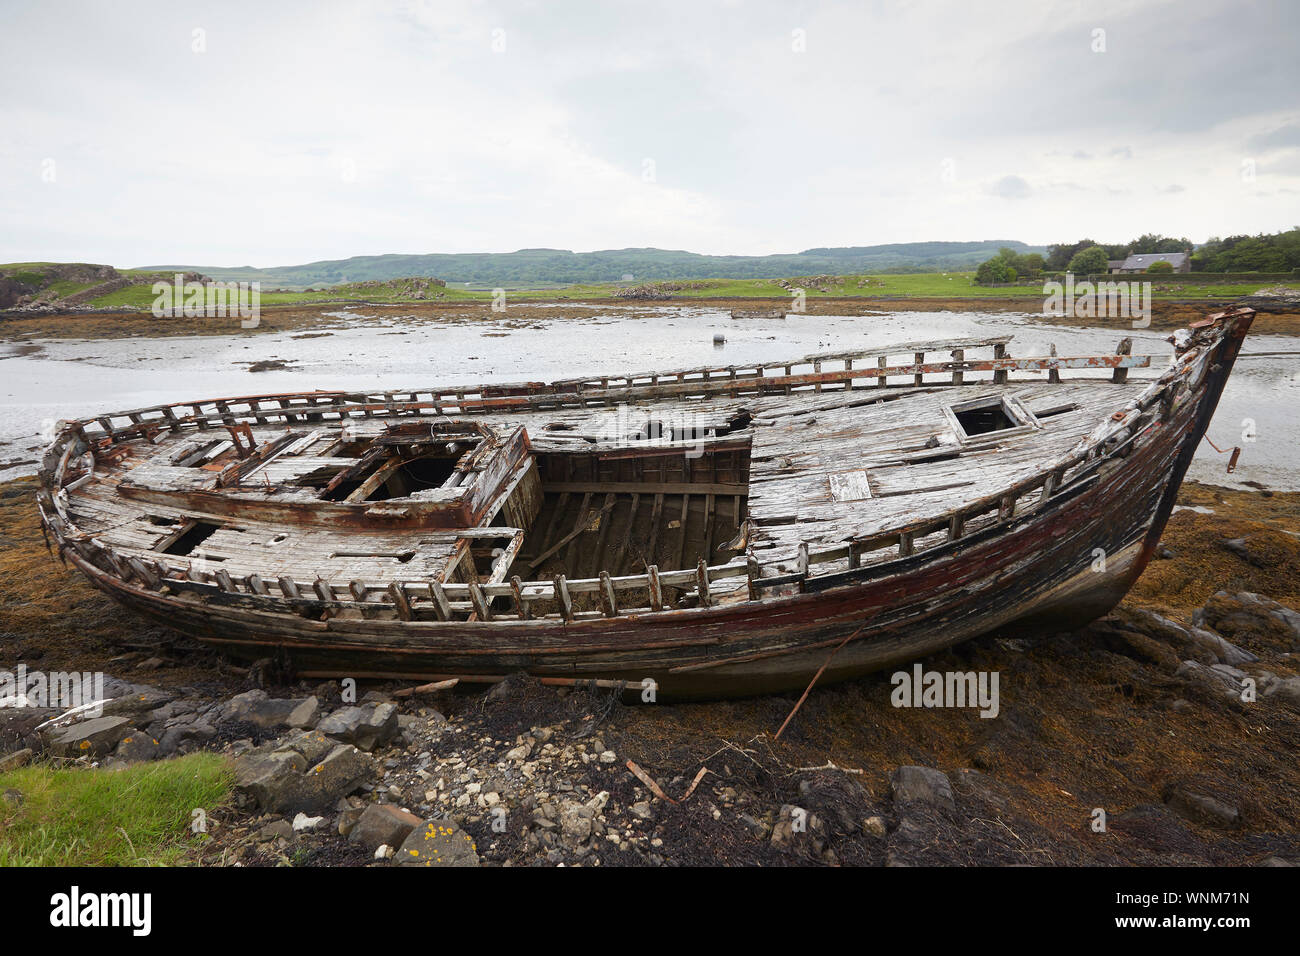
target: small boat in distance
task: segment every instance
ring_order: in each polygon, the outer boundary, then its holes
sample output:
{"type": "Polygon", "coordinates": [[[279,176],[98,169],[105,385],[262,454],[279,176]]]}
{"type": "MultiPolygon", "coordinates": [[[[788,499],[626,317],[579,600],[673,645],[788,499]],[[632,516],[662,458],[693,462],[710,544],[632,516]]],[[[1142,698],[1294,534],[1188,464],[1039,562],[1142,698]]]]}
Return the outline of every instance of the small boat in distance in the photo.
{"type": "Polygon", "coordinates": [[[62,423],[40,470],[39,513],[60,554],[115,600],[239,659],[273,658],[292,676],[490,681],[520,670],[554,682],[654,680],[665,697],[713,697],[804,688],[822,666],[824,683],[907,662],[979,635],[1011,627],[1075,628],[1113,608],[1150,560],[1255,313],[1240,307],[1175,334],[1173,363],[1150,379],[1129,377],[1153,363],[1123,340],[1114,355],[1013,358],[1009,336],[810,355],[786,361],[521,383],[363,393],[309,392],[175,403],[62,423]]]}

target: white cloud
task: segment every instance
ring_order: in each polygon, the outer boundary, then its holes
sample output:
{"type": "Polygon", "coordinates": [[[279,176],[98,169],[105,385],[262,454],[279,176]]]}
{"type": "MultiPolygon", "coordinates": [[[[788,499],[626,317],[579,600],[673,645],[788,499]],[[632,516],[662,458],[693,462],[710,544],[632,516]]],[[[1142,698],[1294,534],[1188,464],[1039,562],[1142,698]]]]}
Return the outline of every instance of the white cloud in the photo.
{"type": "Polygon", "coordinates": [[[0,259],[79,258],[117,263],[280,264],[384,252],[497,251],[534,246],[584,249],[652,245],[714,253],[762,253],[876,242],[1003,237],[1043,243],[1086,233],[1119,242],[1152,229],[1194,237],[1287,228],[1299,218],[1292,191],[1300,177],[1288,153],[1296,116],[1266,91],[1300,86],[1295,57],[1263,55],[1285,39],[1297,16],[1265,4],[1255,17],[1238,17],[1227,1],[1135,9],[1126,4],[1054,8],[1026,2],[1000,16],[994,29],[978,5],[823,3],[794,8],[773,1],[714,6],[689,3],[552,5],[466,1],[377,5],[157,4],[125,17],[103,4],[34,5],[11,11],[0,45],[0,119],[10,138],[0,149],[0,259]],[[1266,80],[1227,78],[1172,42],[1197,29],[1215,29],[1217,58],[1254,50],[1266,80]],[[1263,156],[1253,188],[1239,173],[1252,148],[1263,156]],[[1108,53],[1089,52],[1090,30],[1107,28],[1108,53]],[[191,51],[193,29],[205,29],[206,53],[191,51]],[[56,162],[54,183],[40,179],[47,158],[56,162]],[[791,48],[794,29],[804,30],[806,52],[791,48]]]}

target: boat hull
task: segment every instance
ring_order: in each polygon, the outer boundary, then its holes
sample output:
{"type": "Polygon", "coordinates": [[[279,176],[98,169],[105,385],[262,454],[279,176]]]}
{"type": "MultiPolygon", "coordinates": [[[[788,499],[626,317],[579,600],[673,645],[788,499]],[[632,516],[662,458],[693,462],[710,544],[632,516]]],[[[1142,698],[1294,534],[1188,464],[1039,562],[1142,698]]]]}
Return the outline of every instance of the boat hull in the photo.
{"type": "Polygon", "coordinates": [[[127,582],[69,550],[76,566],[115,600],[239,659],[273,658],[287,675],[325,677],[493,680],[517,671],[560,680],[653,681],[662,698],[710,698],[802,690],[820,671],[825,684],[900,665],[984,634],[1013,630],[1060,631],[1077,628],[1115,607],[1145,568],[1172,511],[1177,491],[1211,418],[1249,323],[1248,318],[1227,327],[1215,348],[1198,357],[1188,397],[1155,423],[1123,454],[997,525],[902,559],[808,580],[802,593],[725,605],[572,620],[438,621],[307,617],[235,603],[221,606],[127,582]]]}

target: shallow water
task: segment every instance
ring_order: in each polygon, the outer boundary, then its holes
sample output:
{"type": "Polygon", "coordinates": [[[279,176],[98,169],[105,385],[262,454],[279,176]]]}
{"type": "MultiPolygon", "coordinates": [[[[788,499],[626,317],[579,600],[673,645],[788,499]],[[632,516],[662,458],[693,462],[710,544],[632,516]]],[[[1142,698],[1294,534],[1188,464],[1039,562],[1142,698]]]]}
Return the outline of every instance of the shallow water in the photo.
{"type": "MultiPolygon", "coordinates": [[[[325,313],[345,325],[322,336],[299,330],[274,333],[108,340],[45,340],[20,346],[0,344],[0,464],[35,458],[54,421],[179,400],[309,389],[404,390],[429,386],[553,379],[588,374],[784,360],[814,352],[959,337],[1013,334],[1012,355],[1044,356],[1054,341],[1062,356],[1110,353],[1125,334],[1134,338],[1134,353],[1154,356],[1152,371],[1133,372],[1135,378],[1157,373],[1173,353],[1163,333],[1114,327],[1081,329],[1039,324],[1033,314],[959,312],[902,312],[870,317],[801,316],[780,320],[730,320],[728,312],[693,306],[580,306],[559,303],[556,317],[517,319],[508,312],[492,322],[455,322],[419,317],[366,317],[362,311],[325,313]],[[276,357],[293,362],[291,369],[250,373],[247,364],[276,357]],[[712,343],[716,332],[727,336],[723,346],[712,343]]],[[[1250,357],[1250,352],[1300,352],[1300,338],[1272,336],[1249,338],[1210,429],[1210,437],[1223,449],[1239,443],[1244,449],[1236,474],[1225,474],[1226,459],[1203,441],[1188,477],[1211,483],[1234,485],[1251,480],[1279,490],[1300,490],[1300,368],[1292,357],[1250,357]],[[1254,422],[1255,441],[1242,441],[1247,419],[1254,422]]],[[[34,472],[34,464],[0,468],[0,480],[34,472]]]]}

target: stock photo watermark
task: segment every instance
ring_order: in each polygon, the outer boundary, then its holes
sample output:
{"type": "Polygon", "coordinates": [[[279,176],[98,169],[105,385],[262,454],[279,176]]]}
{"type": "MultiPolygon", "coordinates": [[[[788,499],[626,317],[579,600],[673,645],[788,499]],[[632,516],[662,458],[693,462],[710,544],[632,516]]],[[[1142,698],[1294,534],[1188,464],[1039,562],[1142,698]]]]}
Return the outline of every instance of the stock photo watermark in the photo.
{"type": "Polygon", "coordinates": [[[247,329],[256,328],[260,323],[260,281],[246,282],[231,282],[186,280],[183,273],[177,273],[171,283],[160,281],[154,283],[151,290],[155,297],[150,311],[155,318],[203,318],[214,319],[239,318],[241,327],[247,329]]]}
{"type": "Polygon", "coordinates": [[[925,671],[920,663],[915,663],[911,671],[896,671],[891,676],[892,691],[890,696],[891,704],[896,708],[935,708],[978,709],[980,718],[994,719],[1000,711],[999,694],[1000,674],[996,671],[945,672],[925,671]]]}
{"type": "Polygon", "coordinates": [[[1054,280],[1045,280],[1043,288],[1044,299],[1042,315],[1096,319],[1128,319],[1134,329],[1148,328],[1152,315],[1152,282],[1123,280],[1096,282],[1086,280],[1076,283],[1073,273],[1066,273],[1064,283],[1054,280]]]}
{"type": "Polygon", "coordinates": [[[105,679],[103,672],[47,672],[28,669],[26,664],[20,662],[14,670],[0,670],[0,708],[58,708],[67,711],[78,710],[82,716],[91,718],[101,716],[103,712],[105,679]]]}

